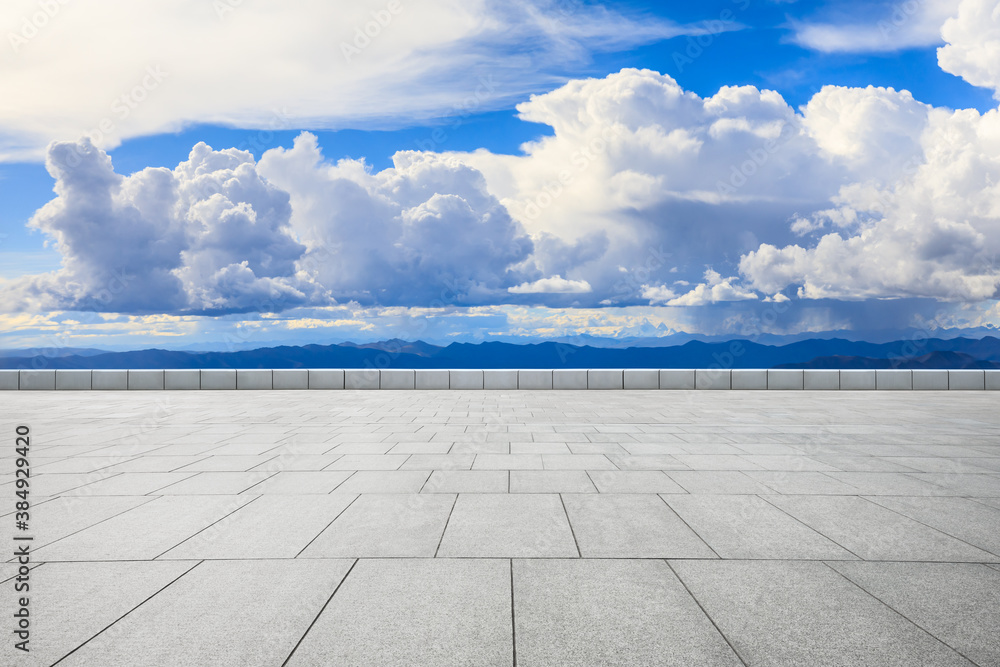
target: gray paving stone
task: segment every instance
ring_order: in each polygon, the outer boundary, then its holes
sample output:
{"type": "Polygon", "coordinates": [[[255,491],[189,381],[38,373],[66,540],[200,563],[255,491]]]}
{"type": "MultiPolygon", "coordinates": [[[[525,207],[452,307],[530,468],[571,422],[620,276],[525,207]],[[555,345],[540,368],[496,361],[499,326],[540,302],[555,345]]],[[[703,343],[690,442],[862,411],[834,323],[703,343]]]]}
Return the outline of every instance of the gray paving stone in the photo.
{"type": "Polygon", "coordinates": [[[542,456],[537,454],[477,454],[472,469],[477,470],[543,470],[542,456]]]}
{"type": "Polygon", "coordinates": [[[627,456],[613,456],[608,456],[609,460],[621,470],[665,470],[686,469],[688,467],[672,456],[668,455],[649,455],[627,456]]]}
{"type": "Polygon", "coordinates": [[[544,390],[553,388],[553,374],[551,370],[532,370],[518,370],[517,375],[518,381],[517,388],[523,390],[544,390]]]}
{"type": "Polygon", "coordinates": [[[824,496],[769,496],[767,500],[797,519],[865,560],[910,560],[960,562],[998,562],[998,557],[960,541],[941,532],[893,512],[872,502],[856,497],[824,496]]]}
{"type": "Polygon", "coordinates": [[[990,507],[969,499],[953,497],[943,498],[908,497],[872,497],[868,499],[880,505],[1000,557],[1000,510],[990,507]]]}
{"type": "Polygon", "coordinates": [[[624,370],[596,369],[592,369],[587,371],[587,388],[601,390],[618,390],[624,388],[624,370]]]}
{"type": "Polygon", "coordinates": [[[346,454],[327,466],[326,470],[396,470],[411,457],[405,455],[346,454]]]}
{"type": "MultiPolygon", "coordinates": [[[[195,565],[193,561],[168,563],[138,561],[130,562],[47,563],[29,581],[31,635],[28,655],[13,648],[13,636],[0,646],[0,663],[7,665],[51,665],[122,617],[195,565]]],[[[0,606],[7,618],[13,615],[13,606],[7,604],[14,595],[13,589],[0,606]]]]}
{"type": "Polygon", "coordinates": [[[166,390],[201,390],[201,371],[197,369],[164,369],[163,388],[166,390]]]}
{"type": "Polygon", "coordinates": [[[193,496],[189,497],[162,497],[122,513],[37,550],[37,557],[46,561],[123,560],[151,560],[250,501],[253,497],[193,496]],[[150,526],[157,526],[155,531],[150,530],[150,526]]]}
{"type": "Polygon", "coordinates": [[[542,374],[530,375],[526,375],[523,383],[519,381],[519,385],[524,384],[522,388],[531,389],[545,389],[550,388],[560,390],[584,390],[588,389],[588,371],[585,369],[556,369],[551,371],[551,387],[545,386],[533,386],[529,383],[541,382],[544,385],[546,381],[542,374]]]}
{"type": "Polygon", "coordinates": [[[565,494],[563,499],[582,558],[715,558],[716,554],[658,496],[650,494],[634,495],[615,494],[603,495],[587,495],[565,494]]]}
{"type": "Polygon", "coordinates": [[[439,369],[417,369],[415,372],[415,388],[422,390],[445,390],[450,389],[450,371],[439,369]]]}
{"type": "Polygon", "coordinates": [[[990,497],[997,496],[1000,491],[1000,475],[994,474],[948,473],[907,473],[911,477],[939,486],[951,495],[955,495],[971,497],[990,497]]]}
{"type": "Polygon", "coordinates": [[[685,493],[684,489],[662,471],[643,470],[631,471],[605,471],[593,471],[589,473],[592,480],[600,493],[685,493]]]}
{"type": "Polygon", "coordinates": [[[434,470],[421,490],[421,493],[507,493],[509,485],[508,471],[434,470]]]}
{"type": "Polygon", "coordinates": [[[301,553],[300,558],[376,558],[383,557],[406,558],[428,558],[434,556],[455,501],[455,496],[443,494],[365,494],[360,496],[301,553]]]}
{"type": "Polygon", "coordinates": [[[156,493],[168,486],[192,477],[195,473],[191,472],[181,473],[123,473],[63,492],[67,496],[139,496],[156,493]]]}
{"type": "Polygon", "coordinates": [[[397,470],[385,471],[358,471],[334,490],[336,494],[346,493],[350,494],[373,493],[399,493],[414,494],[419,493],[430,475],[429,471],[410,470],[402,471],[397,470]]]}
{"type": "Polygon", "coordinates": [[[996,631],[996,621],[1000,616],[1000,572],[981,565],[930,563],[830,563],[832,567],[878,599],[938,639],[979,665],[1000,665],[1000,635],[996,631]]]}
{"type": "Polygon", "coordinates": [[[750,470],[743,473],[752,479],[768,487],[780,494],[801,495],[813,494],[822,495],[858,495],[858,489],[838,480],[823,472],[767,471],[756,471],[750,470]]]}
{"type": "Polygon", "coordinates": [[[511,369],[487,369],[483,371],[484,379],[484,388],[488,390],[514,390],[518,389],[518,371],[511,369]]]}
{"type": "Polygon", "coordinates": [[[288,662],[288,666],[343,665],[381,667],[397,666],[510,665],[513,661],[510,577],[508,561],[496,560],[413,559],[389,560],[372,559],[359,561],[288,662]]]}
{"type": "Polygon", "coordinates": [[[277,472],[275,471],[247,471],[245,472],[202,472],[191,475],[181,480],[158,489],[157,495],[185,496],[190,495],[234,495],[239,494],[264,481],[277,472]]]}
{"type": "Polygon", "coordinates": [[[160,559],[198,560],[203,559],[249,559],[294,558],[355,500],[356,496],[347,494],[334,494],[319,496],[261,496],[161,555],[160,559]]]}
{"type": "Polygon", "coordinates": [[[235,369],[203,369],[200,373],[200,385],[202,390],[233,390],[237,389],[237,373],[235,369]]]}
{"type": "Polygon", "coordinates": [[[511,470],[509,483],[511,493],[597,493],[597,489],[586,472],[582,470],[511,470]]]}
{"type": "Polygon", "coordinates": [[[403,470],[470,470],[476,458],[476,454],[450,454],[438,455],[434,454],[418,455],[409,455],[399,468],[403,470]]]}
{"type": "Polygon", "coordinates": [[[344,369],[345,388],[351,390],[376,390],[380,388],[380,370],[372,368],[370,369],[344,369]]]}
{"type": "Polygon", "coordinates": [[[767,384],[768,371],[765,369],[733,369],[731,379],[733,390],[764,390],[768,388],[767,384]]]}
{"type": "Polygon", "coordinates": [[[672,567],[746,664],[767,666],[806,665],[814,666],[869,665],[908,667],[915,665],[971,665],[955,652],[821,563],[786,561],[691,561],[672,561],[672,567]]]}
{"type": "Polygon", "coordinates": [[[663,369],[659,371],[659,389],[684,390],[691,390],[695,389],[695,371],[686,369],[663,369]]]}
{"type": "Polygon", "coordinates": [[[203,562],[106,631],[95,637],[60,665],[155,665],[165,667],[187,665],[279,665],[287,658],[350,568],[351,561],[238,560],[203,562]],[[214,610],[214,613],[192,613],[192,609],[214,610]]]}
{"type": "Polygon", "coordinates": [[[187,465],[177,466],[175,472],[244,472],[258,467],[275,458],[269,454],[259,455],[213,455],[201,457],[187,465]]]}
{"type": "Polygon", "coordinates": [[[272,370],[268,369],[237,369],[236,374],[236,388],[239,390],[269,390],[273,389],[273,381],[272,370]]]}
{"type": "Polygon", "coordinates": [[[517,664],[525,666],[660,665],[742,665],[735,654],[663,561],[627,560],[591,560],[569,561],[515,560],[513,564],[514,612],[517,646],[517,664]]]}
{"type": "Polygon", "coordinates": [[[305,390],[309,388],[309,369],[274,369],[272,372],[272,388],[275,390],[305,390]]]}
{"type": "Polygon", "coordinates": [[[308,386],[310,390],[323,389],[345,389],[345,371],[342,369],[308,369],[308,386]]]}
{"type": "Polygon", "coordinates": [[[728,369],[697,369],[695,372],[695,388],[701,390],[701,389],[712,390],[726,390],[731,389],[731,371],[728,369]]]}
{"type": "Polygon", "coordinates": [[[662,497],[667,503],[701,539],[705,541],[722,559],[856,559],[853,555],[841,547],[760,498],[746,495],[671,495],[662,497]]]}
{"type": "Polygon", "coordinates": [[[767,372],[767,388],[771,390],[800,390],[804,389],[804,372],[801,370],[789,369],[769,369],[767,372]]]}
{"type": "Polygon", "coordinates": [[[66,369],[57,369],[55,379],[55,390],[92,390],[91,376],[92,370],[66,369]]]}
{"type": "MultiPolygon", "coordinates": [[[[37,498],[33,500],[31,509],[33,548],[37,549],[51,543],[153,500],[148,497],[103,496],[87,497],[67,497],[63,496],[43,503],[37,498]]],[[[12,544],[14,531],[13,516],[0,523],[0,539],[5,540],[4,544],[12,544]]]]}
{"type": "Polygon", "coordinates": [[[351,471],[326,471],[318,470],[302,471],[286,470],[277,473],[262,482],[247,489],[243,493],[249,495],[300,495],[327,494],[334,490],[353,474],[351,471]]]}
{"type": "Polygon", "coordinates": [[[687,493],[696,494],[775,494],[774,490],[753,480],[739,471],[711,470],[713,471],[694,470],[686,471],[668,471],[666,475],[683,488],[687,493]]]}
{"type": "Polygon", "coordinates": [[[857,489],[859,494],[864,495],[888,496],[907,495],[940,495],[944,492],[941,487],[912,477],[904,473],[892,472],[827,472],[828,476],[843,482],[857,489]]]}
{"type": "Polygon", "coordinates": [[[105,369],[94,369],[91,373],[91,384],[92,390],[127,390],[128,386],[127,381],[127,370],[105,369]]]}
{"type": "Polygon", "coordinates": [[[438,551],[439,557],[482,557],[495,558],[578,557],[578,551],[559,496],[554,494],[463,494],[458,496],[438,551]]]}
{"type": "Polygon", "coordinates": [[[547,470],[617,470],[616,466],[605,456],[600,454],[541,454],[542,466],[547,470]]]}

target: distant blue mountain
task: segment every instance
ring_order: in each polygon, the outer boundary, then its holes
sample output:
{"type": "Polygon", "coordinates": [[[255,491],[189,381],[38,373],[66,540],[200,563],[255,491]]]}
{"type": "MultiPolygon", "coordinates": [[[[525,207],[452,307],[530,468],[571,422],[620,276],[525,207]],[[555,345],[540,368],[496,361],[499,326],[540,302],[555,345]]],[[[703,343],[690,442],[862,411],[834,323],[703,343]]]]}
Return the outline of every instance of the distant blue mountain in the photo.
{"type": "Polygon", "coordinates": [[[158,368],[592,368],[1000,368],[1000,339],[989,336],[979,339],[958,338],[876,343],[838,339],[811,339],[780,346],[761,344],[744,340],[720,342],[693,341],[669,347],[602,348],[553,342],[523,345],[502,342],[462,343],[438,346],[419,341],[393,340],[362,344],[282,346],[232,352],[190,352],[155,349],[67,356],[0,356],[0,368],[57,368],[61,369],[158,368]]]}

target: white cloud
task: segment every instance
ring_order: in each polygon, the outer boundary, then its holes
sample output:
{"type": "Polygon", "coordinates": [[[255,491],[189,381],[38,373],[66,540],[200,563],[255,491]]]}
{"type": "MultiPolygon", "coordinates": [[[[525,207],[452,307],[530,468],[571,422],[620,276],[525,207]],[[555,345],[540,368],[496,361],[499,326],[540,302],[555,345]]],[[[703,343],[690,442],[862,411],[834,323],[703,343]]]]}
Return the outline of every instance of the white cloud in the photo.
{"type": "Polygon", "coordinates": [[[0,29],[8,42],[0,52],[0,90],[17,91],[17,104],[0,105],[0,160],[41,159],[50,140],[75,140],[89,132],[98,146],[110,150],[126,138],[171,131],[192,123],[220,124],[252,129],[343,128],[359,122],[391,124],[504,107],[506,102],[551,85],[567,67],[579,67],[595,51],[619,49],[705,29],[698,26],[684,27],[647,16],[624,15],[597,4],[557,2],[553,0],[420,0],[337,0],[322,2],[307,0],[220,0],[180,3],[170,0],[79,0],[45,3],[58,9],[40,25],[31,18],[41,11],[37,0],[5,0],[0,29]]]}
{"type": "Polygon", "coordinates": [[[517,271],[513,267],[529,258],[533,243],[488,190],[481,173],[455,160],[434,153],[400,152],[393,157],[395,167],[372,174],[361,161],[343,160],[333,165],[324,161],[314,135],[302,133],[290,149],[271,149],[261,157],[259,173],[291,195],[291,225],[310,248],[302,260],[312,278],[339,301],[349,300],[379,305],[474,304],[494,301],[510,287],[535,276],[532,271],[517,271]]]}
{"type": "Polygon", "coordinates": [[[552,294],[580,294],[592,292],[592,286],[585,280],[573,280],[565,279],[558,275],[531,282],[527,282],[508,288],[508,292],[515,294],[537,294],[541,293],[552,294]]]}
{"type": "Polygon", "coordinates": [[[46,167],[55,179],[57,197],[36,212],[29,224],[48,235],[62,256],[62,269],[13,281],[3,300],[13,309],[90,309],[127,312],[227,311],[253,308],[271,302],[289,307],[307,302],[310,286],[294,279],[294,265],[306,248],[291,236],[289,228],[290,207],[288,195],[259,177],[250,154],[233,149],[215,152],[202,143],[194,147],[188,160],[173,170],[151,167],[127,177],[115,173],[109,157],[85,139],[79,143],[55,143],[50,148],[46,167]]]}
{"type": "Polygon", "coordinates": [[[839,205],[827,215],[841,230],[824,236],[812,247],[790,245],[780,248],[767,243],[742,258],[740,269],[756,288],[770,293],[797,285],[801,297],[848,299],[926,297],[947,301],[975,301],[996,298],[1000,284],[1000,268],[995,261],[1000,249],[1000,113],[996,109],[983,115],[973,110],[953,111],[933,110],[922,133],[918,165],[892,174],[881,184],[869,180],[844,186],[834,200],[839,205]]]}
{"type": "Polygon", "coordinates": [[[704,274],[705,282],[698,285],[692,290],[681,296],[666,302],[670,306],[702,306],[715,303],[758,299],[759,297],[751,291],[733,283],[737,279],[732,277],[723,279],[719,273],[709,269],[704,274]]]}
{"type": "Polygon", "coordinates": [[[974,85],[993,89],[1000,100],[1000,5],[993,0],[962,0],[957,16],[946,21],[942,29],[942,34],[947,44],[938,50],[938,61],[942,69],[963,78],[974,85]]]}
{"type": "Polygon", "coordinates": [[[875,6],[880,10],[863,22],[853,18],[834,22],[810,21],[794,21],[790,24],[793,31],[792,41],[802,47],[826,53],[843,52],[890,52],[905,49],[932,46],[942,43],[941,28],[944,21],[956,13],[960,0],[912,0],[875,6]]]}
{"type": "Polygon", "coordinates": [[[655,305],[664,304],[676,298],[677,293],[663,285],[656,286],[648,285],[642,285],[640,294],[642,298],[648,300],[651,305],[655,305]]]}

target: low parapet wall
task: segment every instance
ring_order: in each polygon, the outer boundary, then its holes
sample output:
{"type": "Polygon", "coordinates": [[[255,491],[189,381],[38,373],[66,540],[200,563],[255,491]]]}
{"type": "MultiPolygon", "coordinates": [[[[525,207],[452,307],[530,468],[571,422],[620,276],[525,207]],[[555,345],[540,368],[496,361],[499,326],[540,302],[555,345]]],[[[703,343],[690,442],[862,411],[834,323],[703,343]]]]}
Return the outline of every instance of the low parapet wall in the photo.
{"type": "Polygon", "coordinates": [[[807,370],[721,369],[492,369],[488,370],[388,369],[185,369],[144,370],[0,370],[0,390],[330,390],[345,389],[368,390],[585,390],[981,390],[1000,390],[1000,370],[807,370]]]}

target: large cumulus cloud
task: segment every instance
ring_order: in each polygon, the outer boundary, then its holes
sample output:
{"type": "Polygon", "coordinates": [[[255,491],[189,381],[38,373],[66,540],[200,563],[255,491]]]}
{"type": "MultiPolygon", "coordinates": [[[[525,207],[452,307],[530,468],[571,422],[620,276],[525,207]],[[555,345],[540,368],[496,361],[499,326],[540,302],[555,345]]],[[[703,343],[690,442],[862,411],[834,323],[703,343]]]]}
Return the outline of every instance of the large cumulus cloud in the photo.
{"type": "Polygon", "coordinates": [[[57,197],[36,212],[29,224],[48,235],[63,258],[59,272],[24,278],[8,288],[5,300],[24,306],[29,302],[46,309],[87,309],[122,312],[223,312],[254,309],[266,301],[289,307],[306,302],[310,288],[294,278],[295,263],[306,249],[290,234],[289,221],[291,210],[288,195],[259,177],[251,154],[233,149],[216,151],[200,143],[176,169],[148,168],[127,177],[116,173],[108,155],[84,138],[78,143],[55,143],[49,149],[47,167],[54,180],[57,197]]]}

